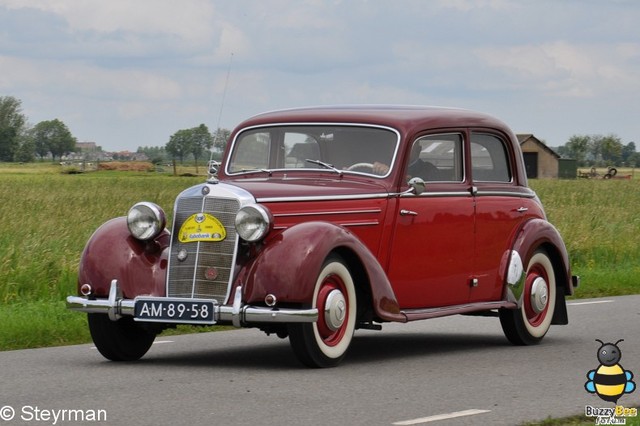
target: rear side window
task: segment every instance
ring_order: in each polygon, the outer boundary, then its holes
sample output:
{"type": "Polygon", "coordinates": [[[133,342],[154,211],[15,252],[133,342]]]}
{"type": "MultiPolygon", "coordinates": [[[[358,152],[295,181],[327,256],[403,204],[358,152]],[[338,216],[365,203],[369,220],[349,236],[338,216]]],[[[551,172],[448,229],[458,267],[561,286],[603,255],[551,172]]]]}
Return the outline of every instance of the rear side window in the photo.
{"type": "Polygon", "coordinates": [[[509,160],[508,150],[503,140],[495,135],[479,133],[472,133],[471,140],[471,158],[473,177],[474,181],[487,182],[512,182],[512,175],[509,160]]]}

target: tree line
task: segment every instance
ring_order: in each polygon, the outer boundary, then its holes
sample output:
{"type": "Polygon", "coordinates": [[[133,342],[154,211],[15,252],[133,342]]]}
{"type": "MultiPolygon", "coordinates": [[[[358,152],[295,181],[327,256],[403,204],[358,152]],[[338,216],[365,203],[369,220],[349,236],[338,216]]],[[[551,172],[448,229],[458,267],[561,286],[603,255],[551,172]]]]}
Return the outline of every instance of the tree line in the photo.
{"type": "Polygon", "coordinates": [[[10,96],[0,97],[0,161],[8,161],[27,162],[34,161],[36,156],[43,158],[50,154],[55,158],[74,151],[77,141],[63,122],[57,119],[42,121],[32,127],[28,125],[27,118],[22,112],[20,100],[10,96]]]}
{"type": "Polygon", "coordinates": [[[635,142],[629,142],[625,144],[615,135],[612,134],[608,135],[573,135],[566,144],[556,149],[557,153],[564,158],[571,158],[577,160],[578,166],[598,166],[635,167],[640,165],[640,153],[637,152],[635,142]]]}
{"type": "Polygon", "coordinates": [[[227,144],[231,131],[224,128],[218,128],[214,133],[210,133],[206,125],[202,124],[193,128],[179,130],[171,136],[168,143],[164,146],[141,146],[137,148],[137,153],[141,153],[146,155],[150,162],[157,164],[173,160],[181,161],[181,163],[194,161],[197,167],[198,161],[211,159],[220,160],[222,152],[227,144]]]}
{"type": "MultiPolygon", "coordinates": [[[[9,162],[29,162],[50,157],[54,161],[70,153],[77,151],[77,140],[65,124],[59,119],[46,120],[31,126],[22,111],[21,101],[11,96],[0,96],[0,161],[9,162]]],[[[156,163],[170,159],[182,161],[194,159],[196,163],[200,160],[207,160],[213,146],[220,152],[224,148],[231,132],[226,129],[218,129],[212,134],[206,125],[201,124],[196,127],[179,130],[171,136],[164,147],[139,147],[137,151],[144,153],[156,163]]],[[[98,152],[103,150],[98,146],[98,152]]]]}

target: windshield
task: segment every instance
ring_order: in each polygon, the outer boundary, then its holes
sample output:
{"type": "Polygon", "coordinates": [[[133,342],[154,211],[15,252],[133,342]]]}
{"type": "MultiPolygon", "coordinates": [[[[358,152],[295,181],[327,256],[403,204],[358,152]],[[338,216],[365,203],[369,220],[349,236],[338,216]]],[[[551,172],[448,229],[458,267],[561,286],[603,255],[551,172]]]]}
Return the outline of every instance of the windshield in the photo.
{"type": "Polygon", "coordinates": [[[350,125],[292,125],[255,128],[246,130],[240,133],[234,142],[226,171],[230,174],[258,171],[321,169],[330,173],[358,173],[381,177],[388,175],[394,162],[399,138],[397,132],[388,128],[350,125]]]}

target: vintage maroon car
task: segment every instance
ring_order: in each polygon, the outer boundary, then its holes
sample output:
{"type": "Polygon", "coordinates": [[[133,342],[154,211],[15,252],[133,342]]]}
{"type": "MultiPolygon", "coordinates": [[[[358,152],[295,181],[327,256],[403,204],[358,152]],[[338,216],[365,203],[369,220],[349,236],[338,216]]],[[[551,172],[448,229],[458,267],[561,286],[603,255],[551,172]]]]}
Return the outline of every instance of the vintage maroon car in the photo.
{"type": "Polygon", "coordinates": [[[89,330],[100,353],[110,360],[133,360],[144,356],[159,331],[177,324],[231,324],[238,327],[253,327],[288,338],[299,361],[311,367],[336,366],[346,355],[356,328],[379,329],[384,322],[405,322],[457,314],[490,315],[498,316],[507,340],[519,345],[539,343],[552,324],[568,324],[565,296],[571,294],[579,279],[571,274],[567,250],[557,230],[547,221],[540,200],[529,187],[517,138],[505,124],[489,115],[458,109],[394,106],[310,107],[272,112],[249,118],[233,131],[219,171],[203,183],[181,192],[175,203],[171,231],[166,229],[165,212],[152,202],[134,204],[127,216],[108,221],[93,234],[83,253],[79,270],[78,296],[67,297],[68,308],[88,313],[89,330]]]}

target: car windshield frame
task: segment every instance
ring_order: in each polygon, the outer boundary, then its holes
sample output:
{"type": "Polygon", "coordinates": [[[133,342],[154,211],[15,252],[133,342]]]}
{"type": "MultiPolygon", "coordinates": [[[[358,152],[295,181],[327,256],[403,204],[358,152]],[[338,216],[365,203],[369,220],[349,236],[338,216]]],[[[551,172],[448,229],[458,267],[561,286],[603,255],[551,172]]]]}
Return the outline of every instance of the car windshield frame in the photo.
{"type": "Polygon", "coordinates": [[[400,133],[395,129],[388,126],[372,124],[332,122],[311,122],[297,123],[272,123],[247,127],[239,130],[233,140],[225,167],[225,173],[231,177],[250,173],[263,172],[270,174],[276,172],[319,172],[335,174],[353,174],[382,179],[389,176],[398,162],[397,158],[400,145],[400,133]],[[375,162],[382,164],[384,172],[376,171],[368,166],[347,169],[359,163],[373,164],[375,162]]]}

